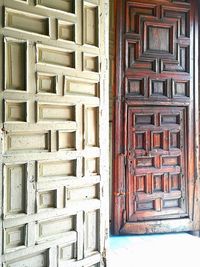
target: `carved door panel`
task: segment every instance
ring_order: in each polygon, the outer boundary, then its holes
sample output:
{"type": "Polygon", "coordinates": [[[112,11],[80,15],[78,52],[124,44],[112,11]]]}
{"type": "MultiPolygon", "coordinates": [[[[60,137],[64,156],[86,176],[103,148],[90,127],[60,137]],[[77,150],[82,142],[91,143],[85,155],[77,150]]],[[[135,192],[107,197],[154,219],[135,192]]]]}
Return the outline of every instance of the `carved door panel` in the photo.
{"type": "Polygon", "coordinates": [[[129,194],[127,206],[128,213],[127,214],[129,220],[134,221],[138,221],[154,219],[184,217],[188,215],[187,206],[187,199],[186,194],[187,182],[185,178],[187,157],[186,153],[185,132],[184,126],[186,123],[186,117],[185,108],[167,108],[163,109],[152,107],[134,108],[130,107],[128,111],[128,155],[127,178],[127,190],[129,194]]]}
{"type": "Polygon", "coordinates": [[[198,156],[195,152],[195,146],[198,142],[197,114],[198,104],[194,99],[198,99],[198,78],[195,73],[197,69],[197,61],[193,59],[193,51],[198,48],[195,37],[197,26],[195,13],[196,1],[173,1],[169,0],[159,1],[127,1],[118,1],[118,8],[121,12],[117,16],[117,58],[115,117],[115,136],[114,151],[115,155],[114,172],[114,233],[142,233],[198,230],[200,228],[197,204],[194,200],[197,193],[198,195],[197,168],[198,156]]]}
{"type": "Polygon", "coordinates": [[[108,1],[90,0],[10,0],[6,1],[0,0],[0,54],[0,119],[1,131],[0,144],[1,154],[0,191],[1,195],[0,200],[0,241],[1,253],[0,266],[9,267],[45,267],[82,266],[95,267],[104,266],[103,261],[107,216],[105,212],[107,169],[107,145],[108,123],[107,69],[106,60],[108,49],[105,44],[108,37],[107,20],[108,1]]]}

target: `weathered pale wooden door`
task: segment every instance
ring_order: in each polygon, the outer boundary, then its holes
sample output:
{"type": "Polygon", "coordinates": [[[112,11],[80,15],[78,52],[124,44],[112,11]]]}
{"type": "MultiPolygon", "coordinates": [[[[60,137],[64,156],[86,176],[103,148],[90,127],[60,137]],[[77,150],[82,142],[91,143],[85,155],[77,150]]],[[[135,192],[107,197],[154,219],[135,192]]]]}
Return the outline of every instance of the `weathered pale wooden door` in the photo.
{"type": "Polygon", "coordinates": [[[104,266],[104,254],[106,220],[105,213],[105,202],[108,161],[107,156],[108,124],[107,49],[106,45],[108,32],[107,18],[108,14],[108,0],[0,0],[0,92],[1,146],[0,201],[1,213],[0,223],[1,227],[0,236],[1,260],[0,265],[6,267],[62,267],[70,266],[91,267],[104,266]]]}
{"type": "Polygon", "coordinates": [[[199,207],[198,146],[198,34],[197,1],[181,0],[157,0],[152,1],[144,0],[128,0],[126,1],[117,1],[117,7],[118,13],[117,17],[116,82],[115,119],[114,129],[115,133],[114,152],[115,157],[114,180],[114,233],[146,233],[199,230],[199,207]]]}

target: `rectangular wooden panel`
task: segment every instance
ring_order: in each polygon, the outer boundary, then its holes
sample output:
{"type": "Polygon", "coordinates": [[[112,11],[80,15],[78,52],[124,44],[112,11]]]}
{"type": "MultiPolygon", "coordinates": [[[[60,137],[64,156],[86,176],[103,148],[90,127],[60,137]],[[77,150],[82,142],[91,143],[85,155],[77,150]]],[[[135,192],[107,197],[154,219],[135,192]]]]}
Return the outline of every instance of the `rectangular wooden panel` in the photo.
{"type": "Polygon", "coordinates": [[[74,131],[59,131],[58,134],[58,150],[76,150],[76,132],[74,131]]]}
{"type": "Polygon", "coordinates": [[[75,2],[72,0],[57,0],[56,4],[54,0],[37,0],[37,4],[54,10],[57,11],[59,10],[60,11],[64,12],[75,13],[75,2]]]}
{"type": "Polygon", "coordinates": [[[75,52],[71,50],[59,49],[57,49],[53,47],[39,46],[38,44],[38,48],[37,59],[38,63],[48,64],[53,65],[61,66],[62,67],[66,67],[75,68],[75,52]]]}
{"type": "Polygon", "coordinates": [[[47,132],[37,132],[33,133],[25,132],[19,132],[15,133],[10,133],[7,135],[6,150],[8,152],[12,152],[35,151],[48,151],[49,149],[49,133],[47,132]]]}
{"type": "Polygon", "coordinates": [[[68,105],[52,104],[53,103],[46,104],[48,103],[38,103],[38,121],[60,121],[64,122],[71,121],[75,121],[75,107],[73,104],[72,106],[68,105]]]}
{"type": "Polygon", "coordinates": [[[8,27],[12,28],[16,30],[20,30],[29,32],[33,32],[38,34],[47,35],[48,37],[49,33],[49,19],[46,17],[38,16],[30,13],[15,11],[17,10],[7,9],[6,7],[5,12],[5,26],[8,27]]]}
{"type": "Polygon", "coordinates": [[[68,201],[81,200],[87,200],[97,198],[97,187],[98,186],[94,185],[89,187],[75,188],[66,188],[66,206],[68,202],[68,201]]]}
{"type": "Polygon", "coordinates": [[[84,7],[84,24],[83,22],[84,30],[83,28],[84,34],[84,40],[85,44],[91,45],[98,46],[98,33],[96,30],[98,27],[98,6],[89,5],[86,1],[84,7]]]}
{"type": "Polygon", "coordinates": [[[97,224],[99,213],[98,215],[98,210],[94,210],[96,211],[90,211],[85,214],[85,224],[84,229],[85,227],[84,236],[84,256],[86,257],[92,254],[98,249],[97,242],[97,238],[98,224],[97,224]]]}
{"type": "Polygon", "coordinates": [[[99,173],[99,158],[85,158],[85,173],[86,177],[87,175],[91,176],[98,175],[99,173]]]}
{"type": "Polygon", "coordinates": [[[38,162],[38,179],[57,179],[61,178],[64,179],[70,176],[76,176],[76,160],[64,160],[66,161],[61,160],[59,161],[42,161],[38,162]]]}
{"type": "Polygon", "coordinates": [[[4,176],[5,174],[4,183],[5,184],[4,191],[4,211],[5,215],[10,215],[21,214],[26,213],[26,196],[27,198],[26,191],[26,187],[27,179],[26,175],[27,169],[27,165],[25,164],[15,164],[11,165],[5,165],[4,168],[4,176]]]}
{"type": "Polygon", "coordinates": [[[65,217],[58,219],[43,221],[39,222],[37,228],[37,230],[38,240],[43,239],[50,238],[54,238],[57,236],[55,235],[63,234],[69,231],[72,231],[74,226],[74,220],[73,216],[69,216],[71,217],[65,217]]]}
{"type": "Polygon", "coordinates": [[[46,267],[48,263],[48,251],[45,251],[43,252],[31,255],[28,257],[24,258],[20,258],[14,261],[10,262],[9,262],[4,266],[9,267],[22,267],[26,265],[34,267],[46,267]]]}
{"type": "MultiPolygon", "coordinates": [[[[178,181],[176,195],[171,190],[171,183],[170,176],[176,173],[183,177],[186,171],[184,166],[185,166],[186,157],[178,146],[172,151],[169,143],[170,141],[169,136],[174,134],[174,131],[179,133],[180,139],[179,138],[180,147],[184,147],[184,132],[183,128],[186,122],[185,121],[184,108],[173,108],[173,112],[169,107],[162,111],[160,111],[158,107],[153,107],[149,108],[145,107],[141,108],[137,108],[129,107],[128,114],[128,128],[136,130],[128,133],[128,148],[135,151],[134,158],[130,153],[129,158],[130,163],[129,168],[129,174],[127,174],[128,182],[128,190],[133,193],[133,194],[128,201],[129,205],[128,213],[129,219],[134,221],[149,220],[158,217],[160,219],[167,214],[170,215],[170,211],[175,216],[179,217],[181,213],[186,215],[187,211],[186,205],[181,202],[179,198],[184,198],[186,202],[185,189],[187,186],[187,180],[175,180],[174,182],[178,181]],[[149,127],[145,125],[146,131],[145,133],[139,131],[141,127],[144,127],[143,122],[150,124],[149,127]],[[154,117],[154,125],[150,127],[152,121],[148,119],[150,115],[154,117]],[[183,118],[183,120],[179,121],[180,126],[176,124],[178,118],[183,118]],[[132,118],[139,116],[139,124],[137,120],[132,120],[132,118]],[[175,121],[172,132],[168,125],[172,125],[175,121]],[[163,123],[161,128],[159,117],[163,123]],[[143,112],[147,115],[137,115],[143,112]],[[150,155],[154,153],[154,157],[150,155]],[[168,205],[165,203],[171,203],[168,205]]],[[[174,137],[173,142],[176,142],[174,137]]]]}
{"type": "Polygon", "coordinates": [[[94,81],[87,79],[88,80],[83,79],[79,79],[65,76],[65,81],[64,90],[65,94],[74,94],[78,95],[95,96],[99,96],[99,84],[94,81]]]}
{"type": "Polygon", "coordinates": [[[85,106],[85,146],[93,147],[98,146],[98,131],[99,115],[99,109],[96,107],[85,106]]]}
{"type": "Polygon", "coordinates": [[[5,89],[22,90],[26,90],[26,51],[27,47],[26,42],[18,41],[20,40],[9,39],[5,39],[5,78],[6,80],[5,85],[5,89]]]}

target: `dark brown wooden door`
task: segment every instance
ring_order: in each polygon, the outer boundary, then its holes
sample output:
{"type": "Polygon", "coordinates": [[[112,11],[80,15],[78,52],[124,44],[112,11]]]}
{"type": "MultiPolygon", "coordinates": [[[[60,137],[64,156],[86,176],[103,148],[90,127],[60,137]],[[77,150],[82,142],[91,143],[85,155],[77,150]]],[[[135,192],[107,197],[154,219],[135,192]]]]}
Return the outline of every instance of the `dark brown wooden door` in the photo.
{"type": "Polygon", "coordinates": [[[198,30],[197,1],[183,0],[162,0],[157,1],[137,0],[116,0],[117,10],[116,70],[115,114],[114,119],[114,172],[113,199],[114,207],[113,218],[114,234],[167,232],[176,231],[194,231],[200,229],[198,206],[199,202],[198,154],[198,100],[198,49],[197,34],[198,30]]]}

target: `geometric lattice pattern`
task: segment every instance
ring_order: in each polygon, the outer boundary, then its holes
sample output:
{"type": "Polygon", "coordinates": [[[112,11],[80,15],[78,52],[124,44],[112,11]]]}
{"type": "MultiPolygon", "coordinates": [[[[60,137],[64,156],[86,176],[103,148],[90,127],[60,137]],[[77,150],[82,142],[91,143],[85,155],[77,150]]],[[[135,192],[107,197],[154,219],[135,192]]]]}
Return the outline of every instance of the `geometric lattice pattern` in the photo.
{"type": "MultiPolygon", "coordinates": [[[[190,97],[189,87],[190,79],[189,73],[190,69],[189,60],[188,62],[190,47],[190,26],[189,22],[190,6],[184,7],[180,6],[175,8],[169,5],[159,5],[155,3],[144,3],[128,1],[126,5],[126,31],[127,35],[125,43],[127,53],[126,54],[125,64],[126,72],[126,84],[125,93],[131,97],[148,98],[155,99],[160,97],[171,98],[190,97]],[[163,79],[164,75],[169,73],[173,74],[184,74],[181,79],[181,82],[168,77],[163,79]],[[141,83],[139,77],[141,72],[145,72],[147,74],[144,82],[149,84],[148,89],[144,90],[144,83],[141,83]],[[133,79],[132,74],[137,77],[133,79]]],[[[186,2],[181,1],[182,5],[186,2]]]]}
{"type": "Polygon", "coordinates": [[[104,72],[104,63],[105,59],[104,50],[104,36],[105,2],[93,0],[55,0],[11,0],[9,1],[0,1],[0,16],[5,26],[1,28],[0,43],[0,69],[4,71],[4,84],[2,71],[0,75],[1,107],[2,148],[3,172],[0,182],[3,187],[3,204],[0,241],[2,250],[2,264],[6,267],[47,267],[80,266],[99,267],[103,248],[101,241],[102,231],[101,225],[102,215],[100,200],[102,196],[100,153],[101,144],[99,137],[101,133],[99,126],[102,122],[101,110],[105,99],[102,99],[105,84],[101,83],[104,72]],[[5,65],[3,69],[3,58],[5,65]]]}
{"type": "Polygon", "coordinates": [[[185,190],[186,186],[185,173],[185,148],[184,139],[185,141],[184,125],[186,113],[184,108],[166,108],[162,111],[158,108],[145,108],[129,108],[128,115],[129,132],[128,137],[129,165],[128,186],[129,198],[128,202],[129,210],[129,220],[135,221],[142,220],[147,220],[155,218],[162,218],[166,216],[178,217],[187,215],[187,204],[185,200],[185,190]]]}
{"type": "Polygon", "coordinates": [[[118,0],[117,5],[118,18],[117,25],[117,60],[115,120],[115,167],[114,172],[115,176],[114,189],[115,204],[114,217],[117,223],[114,227],[115,233],[131,234],[179,231],[188,231],[199,227],[199,212],[194,200],[199,193],[194,178],[199,175],[196,171],[198,159],[197,153],[198,141],[198,132],[197,127],[198,119],[196,115],[198,107],[198,85],[194,75],[197,63],[193,56],[198,40],[195,36],[198,30],[195,30],[198,17],[195,10],[198,1],[182,0],[149,1],[135,0],[118,0]]]}

